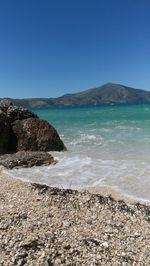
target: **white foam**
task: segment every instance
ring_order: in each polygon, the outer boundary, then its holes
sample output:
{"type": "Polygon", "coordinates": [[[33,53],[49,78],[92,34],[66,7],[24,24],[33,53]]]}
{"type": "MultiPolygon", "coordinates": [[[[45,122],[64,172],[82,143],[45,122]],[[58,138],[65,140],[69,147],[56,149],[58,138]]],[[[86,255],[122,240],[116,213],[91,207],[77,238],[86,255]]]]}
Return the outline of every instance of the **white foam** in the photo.
{"type": "Polygon", "coordinates": [[[42,183],[53,186],[57,186],[66,188],[70,187],[75,189],[80,188],[93,187],[103,185],[115,186],[117,189],[122,191],[126,194],[131,195],[136,198],[141,198],[146,200],[150,200],[150,183],[149,179],[150,173],[150,160],[146,161],[132,160],[112,160],[96,159],[89,156],[84,156],[73,154],[69,152],[62,153],[56,158],[60,161],[55,165],[36,167],[25,169],[18,169],[10,170],[9,174],[14,177],[19,178],[33,182],[37,182],[42,183]]]}
{"type": "Polygon", "coordinates": [[[65,133],[61,135],[63,138],[68,150],[67,152],[53,152],[52,154],[59,162],[55,165],[38,167],[34,167],[30,169],[19,169],[10,170],[9,173],[12,176],[33,182],[37,182],[53,186],[58,186],[66,188],[70,187],[73,188],[83,188],[95,186],[106,185],[114,187],[121,191],[127,195],[140,199],[146,200],[150,200],[150,139],[148,130],[143,131],[143,129],[135,123],[135,127],[133,121],[130,125],[120,124],[116,121],[110,121],[105,123],[105,126],[96,128],[81,128],[75,131],[71,127],[66,129],[65,133]]]}

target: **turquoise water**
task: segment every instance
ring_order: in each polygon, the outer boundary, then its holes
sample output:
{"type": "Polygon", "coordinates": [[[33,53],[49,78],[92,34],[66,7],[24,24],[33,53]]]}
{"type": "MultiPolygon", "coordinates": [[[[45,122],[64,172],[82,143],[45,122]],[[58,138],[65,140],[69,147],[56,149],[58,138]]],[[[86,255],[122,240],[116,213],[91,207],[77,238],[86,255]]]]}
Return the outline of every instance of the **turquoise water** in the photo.
{"type": "Polygon", "coordinates": [[[109,106],[76,108],[38,109],[33,109],[41,118],[47,120],[56,128],[69,151],[60,153],[56,152],[52,153],[58,162],[55,166],[43,167],[36,167],[31,169],[21,170],[13,170],[13,175],[17,175],[35,182],[36,181],[54,186],[77,188],[96,187],[94,186],[108,185],[131,197],[146,200],[150,200],[150,104],[144,104],[142,105],[127,105],[117,106],[113,105],[109,106]]]}

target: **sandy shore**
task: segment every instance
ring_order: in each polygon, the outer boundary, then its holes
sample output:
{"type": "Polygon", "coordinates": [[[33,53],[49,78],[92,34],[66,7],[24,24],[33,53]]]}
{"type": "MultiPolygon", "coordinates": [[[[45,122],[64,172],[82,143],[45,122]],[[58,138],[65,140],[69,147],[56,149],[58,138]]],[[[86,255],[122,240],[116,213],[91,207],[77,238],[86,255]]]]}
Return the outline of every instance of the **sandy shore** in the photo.
{"type": "Polygon", "coordinates": [[[125,201],[121,199],[121,195],[106,196],[111,193],[105,188],[101,191],[91,191],[92,193],[85,191],[78,191],[58,189],[39,185],[35,185],[11,178],[2,172],[2,167],[0,170],[0,265],[4,266],[9,265],[47,266],[50,265],[120,265],[150,265],[150,206],[141,203],[125,201]]]}

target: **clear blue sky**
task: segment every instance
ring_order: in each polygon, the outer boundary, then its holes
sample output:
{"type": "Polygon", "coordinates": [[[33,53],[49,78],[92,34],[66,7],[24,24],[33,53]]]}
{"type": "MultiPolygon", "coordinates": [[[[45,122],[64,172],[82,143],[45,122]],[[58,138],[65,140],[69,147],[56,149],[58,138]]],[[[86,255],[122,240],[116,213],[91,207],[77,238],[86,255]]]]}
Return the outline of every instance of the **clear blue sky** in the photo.
{"type": "Polygon", "coordinates": [[[11,97],[15,98],[32,97],[55,97],[70,92],[75,92],[101,85],[108,82],[112,82],[150,90],[150,0],[0,0],[0,97],[11,97]]]}

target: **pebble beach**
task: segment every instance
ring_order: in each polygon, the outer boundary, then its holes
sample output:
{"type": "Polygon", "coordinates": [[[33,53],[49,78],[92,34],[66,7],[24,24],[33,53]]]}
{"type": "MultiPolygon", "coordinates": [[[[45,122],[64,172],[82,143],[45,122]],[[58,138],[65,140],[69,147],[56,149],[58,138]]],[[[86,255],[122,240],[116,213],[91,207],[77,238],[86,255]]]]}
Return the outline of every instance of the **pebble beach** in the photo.
{"type": "Polygon", "coordinates": [[[42,266],[55,265],[106,265],[140,265],[150,265],[150,205],[141,203],[128,201],[107,193],[102,193],[95,191],[80,191],[68,189],[64,189],[52,188],[47,186],[25,182],[10,177],[4,173],[4,168],[1,166],[0,174],[0,265],[4,266],[19,265],[35,266],[36,265],[42,266]]]}

